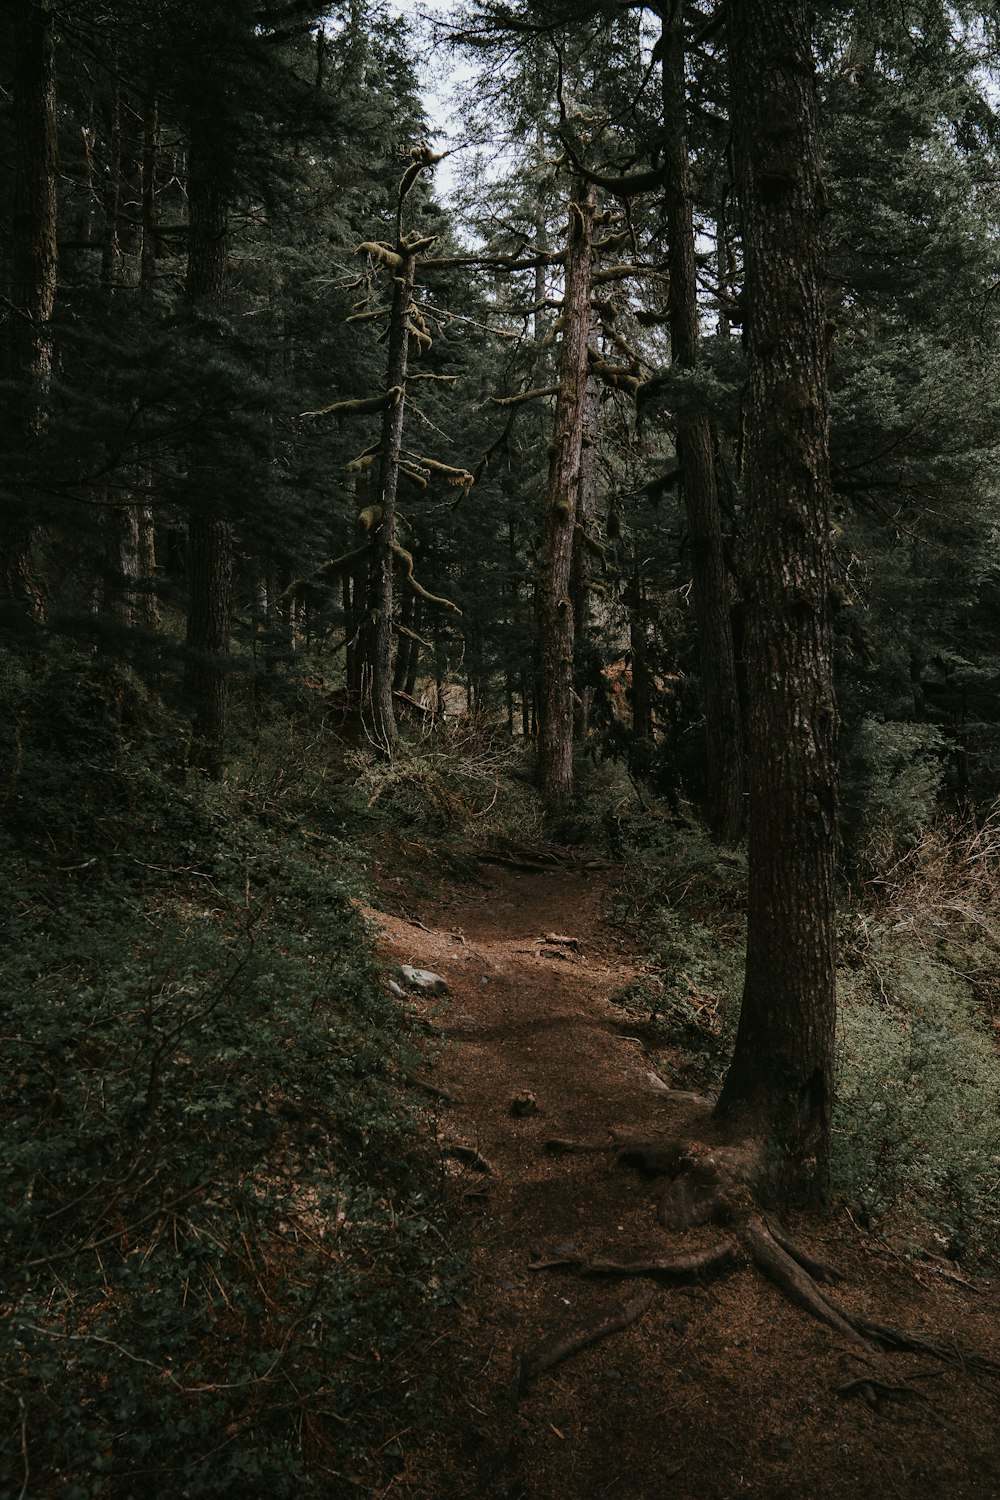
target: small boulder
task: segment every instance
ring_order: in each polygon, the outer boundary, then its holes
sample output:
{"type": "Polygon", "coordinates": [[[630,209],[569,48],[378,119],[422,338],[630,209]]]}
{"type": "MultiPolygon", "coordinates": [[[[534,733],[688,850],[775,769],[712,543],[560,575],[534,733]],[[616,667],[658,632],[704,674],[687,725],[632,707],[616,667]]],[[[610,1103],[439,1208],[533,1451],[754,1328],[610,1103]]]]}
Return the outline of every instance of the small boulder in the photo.
{"type": "Polygon", "coordinates": [[[411,990],[415,990],[426,995],[438,996],[448,993],[448,984],[442,976],[434,972],[405,965],[401,965],[400,971],[404,980],[411,990]]]}

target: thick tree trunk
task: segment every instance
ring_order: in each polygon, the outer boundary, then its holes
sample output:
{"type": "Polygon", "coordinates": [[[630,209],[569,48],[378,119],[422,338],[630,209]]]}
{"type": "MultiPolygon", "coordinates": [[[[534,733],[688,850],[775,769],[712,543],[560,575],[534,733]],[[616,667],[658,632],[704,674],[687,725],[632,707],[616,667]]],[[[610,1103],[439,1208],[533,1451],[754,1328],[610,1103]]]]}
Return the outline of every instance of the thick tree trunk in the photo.
{"type": "Polygon", "coordinates": [[[403,267],[395,278],[388,336],[387,390],[399,394],[386,411],[383,420],[378,489],[381,517],[374,538],[372,605],[369,658],[372,731],[376,742],[386,755],[391,755],[398,738],[392,698],[393,679],[392,660],[393,635],[395,510],[405,413],[405,387],[408,365],[409,334],[407,324],[415,277],[416,257],[401,238],[396,250],[403,257],[403,267]]]}
{"type": "Polygon", "coordinates": [[[546,807],[554,811],[568,801],[573,788],[573,691],[574,611],[570,593],[574,530],[576,524],[585,420],[591,304],[594,187],[578,182],[574,184],[569,211],[559,383],[552,440],[538,586],[539,692],[539,778],[546,807]]]}
{"type": "MultiPolygon", "coordinates": [[[[228,709],[228,667],[233,565],[231,527],[204,486],[193,496],[188,517],[188,579],[189,595],[186,641],[187,658],[184,687],[192,709],[192,736],[190,763],[214,778],[222,777],[225,761],[225,739],[228,709]]],[[[189,306],[220,305],[226,297],[228,276],[228,183],[224,166],[216,154],[209,121],[199,119],[191,135],[188,165],[189,245],[186,291],[189,306]]]]}
{"type": "MultiPolygon", "coordinates": [[[[694,410],[677,414],[677,447],[690,544],[700,673],[706,732],[707,819],[714,834],[725,842],[736,842],[742,836],[745,815],[742,731],[730,616],[731,583],[726,566],[710,423],[707,412],[694,410]]],[[[696,364],[700,339],[693,214],[689,163],[682,0],[674,0],[664,12],[661,41],[664,129],[665,202],[668,234],[669,314],[672,360],[686,368],[696,364]]]]}
{"type": "MultiPolygon", "coordinates": [[[[50,0],[17,0],[13,24],[13,193],[11,277],[4,369],[11,385],[3,403],[3,439],[9,450],[8,478],[24,472],[26,460],[39,437],[52,364],[50,324],[57,288],[57,140],[53,22],[50,0]]],[[[0,601],[29,616],[42,615],[41,592],[32,577],[30,557],[32,534],[28,508],[9,499],[0,522],[0,601]]]]}
{"type": "Polygon", "coordinates": [[[835,1020],[835,857],[836,715],[832,675],[827,408],[820,228],[822,192],[818,169],[816,103],[811,44],[811,10],[797,0],[747,0],[730,11],[730,63],[739,195],[742,211],[749,388],[746,464],[747,531],[751,540],[748,601],[750,846],[746,979],[735,1053],[719,1104],[719,1114],[745,1120],[773,1149],[777,1191],[800,1205],[821,1201],[827,1190],[835,1020]]]}

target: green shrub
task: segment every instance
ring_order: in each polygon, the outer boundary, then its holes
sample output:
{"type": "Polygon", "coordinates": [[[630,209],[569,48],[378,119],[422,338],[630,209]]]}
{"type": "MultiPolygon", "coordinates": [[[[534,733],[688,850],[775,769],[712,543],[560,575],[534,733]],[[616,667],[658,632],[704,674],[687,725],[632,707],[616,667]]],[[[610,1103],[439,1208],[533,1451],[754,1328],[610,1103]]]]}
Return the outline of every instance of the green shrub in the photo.
{"type": "Polygon", "coordinates": [[[902,950],[891,941],[871,952],[863,969],[847,976],[841,987],[838,1087],[834,1132],[834,1174],[838,1185],[871,1222],[882,1219],[913,1232],[920,1223],[933,1225],[950,1254],[975,1258],[994,1251],[1000,1239],[1000,1067],[991,1038],[967,986],[948,965],[922,953],[902,950]]]}
{"type": "Polygon", "coordinates": [[[457,1288],[457,1256],[445,1237],[441,1179],[421,1122],[407,1111],[401,1080],[413,1061],[404,1017],[379,981],[355,907],[357,852],[334,828],[345,821],[326,800],[305,826],[299,792],[276,796],[272,767],[240,768],[229,787],[177,786],[137,760],[114,734],[91,738],[80,776],[103,795],[69,797],[75,755],[41,736],[26,696],[20,703],[20,746],[30,746],[8,783],[20,801],[2,850],[4,1045],[0,1053],[0,1263],[5,1295],[0,1335],[0,1496],[334,1494],[362,1472],[397,1421],[416,1422],[434,1393],[429,1371],[413,1379],[413,1347],[428,1340],[457,1288]]]}
{"type": "Polygon", "coordinates": [[[935,726],[923,723],[884,721],[868,716],[861,721],[843,750],[841,802],[841,815],[849,863],[866,873],[887,867],[916,842],[935,816],[944,779],[944,737],[935,726]]]}
{"type": "Polygon", "coordinates": [[[688,1083],[699,1088],[717,1089],[725,1070],[742,993],[745,889],[745,859],[742,853],[720,847],[698,826],[678,827],[672,819],[636,810],[620,811],[616,831],[624,861],[614,904],[615,915],[638,939],[648,970],[640,983],[615,998],[633,1013],[648,1012],[643,1034],[653,1048],[670,1048],[688,1083]]]}
{"type": "Polygon", "coordinates": [[[935,1225],[944,1242],[960,1255],[996,1254],[1000,1246],[1000,1070],[994,1031],[1000,1007],[1000,822],[996,814],[979,826],[942,822],[931,825],[902,859],[867,885],[845,917],[840,992],[840,1069],[835,1164],[844,1191],[871,1217],[935,1225]]]}

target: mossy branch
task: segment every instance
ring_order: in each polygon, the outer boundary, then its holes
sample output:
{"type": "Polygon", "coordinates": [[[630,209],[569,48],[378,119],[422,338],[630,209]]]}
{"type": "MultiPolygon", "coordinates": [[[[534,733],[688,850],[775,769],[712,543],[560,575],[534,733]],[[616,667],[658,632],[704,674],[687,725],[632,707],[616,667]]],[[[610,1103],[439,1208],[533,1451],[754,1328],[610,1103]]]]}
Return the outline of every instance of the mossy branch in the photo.
{"type": "Polygon", "coordinates": [[[406,329],[409,335],[415,341],[418,355],[422,354],[431,348],[433,341],[425,322],[417,312],[406,319],[406,329]]]}
{"type": "Polygon", "coordinates": [[[637,392],[642,382],[639,377],[626,367],[611,365],[592,350],[588,351],[590,372],[611,388],[625,390],[633,394],[637,392]]]}
{"type": "Polygon", "coordinates": [[[391,309],[385,305],[376,309],[362,312],[355,313],[346,318],[345,324],[358,324],[374,320],[390,314],[391,309]]]}
{"type": "Polygon", "coordinates": [[[392,544],[392,552],[404,566],[404,575],[412,590],[421,598],[460,617],[463,612],[454,602],[442,597],[434,595],[422,586],[414,576],[412,555],[395,540],[392,544]]]}
{"type": "Polygon", "coordinates": [[[335,573],[353,572],[371,554],[373,543],[369,541],[360,547],[322,564],[311,578],[300,577],[289,584],[279,597],[278,605],[286,605],[324,579],[335,573]]]}
{"type": "Polygon", "coordinates": [[[613,249],[617,249],[623,245],[632,243],[632,234],[627,231],[616,231],[593,243],[593,251],[595,256],[613,249]]]}
{"type": "Polygon", "coordinates": [[[605,547],[594,537],[589,533],[583,525],[577,523],[575,528],[587,550],[605,566],[607,561],[605,547]]]}
{"type": "Polygon", "coordinates": [[[557,394],[559,389],[558,384],[527,391],[514,396],[506,397],[490,397],[492,404],[504,407],[509,407],[517,405],[533,400],[557,394]]]}
{"type": "Polygon", "coordinates": [[[357,248],[356,253],[360,256],[366,256],[376,261],[380,264],[395,271],[402,271],[405,264],[404,257],[383,242],[363,242],[357,248]]]}
{"type": "Polygon", "coordinates": [[[446,153],[435,154],[425,142],[413,147],[410,152],[411,162],[404,174],[398,190],[398,200],[401,205],[424,170],[440,162],[446,153]]]}
{"type": "Polygon", "coordinates": [[[424,647],[429,651],[434,649],[432,644],[410,628],[401,624],[396,627],[398,635],[405,637],[416,642],[424,647]]]}
{"type": "Polygon", "coordinates": [[[399,473],[420,489],[426,489],[428,482],[428,475],[415,465],[400,460],[399,467],[399,473]]]}
{"type": "Polygon", "coordinates": [[[367,415],[382,412],[399,404],[403,397],[404,391],[402,386],[395,386],[377,396],[339,401],[319,410],[302,413],[301,416],[306,417],[367,415]]]}
{"type": "Polygon", "coordinates": [[[595,272],[593,279],[594,285],[641,276],[651,277],[657,274],[648,266],[644,266],[631,263],[620,263],[605,267],[595,272]]]}
{"type": "Polygon", "coordinates": [[[360,454],[346,464],[346,471],[353,474],[360,473],[371,467],[375,459],[380,454],[381,442],[377,441],[369,446],[360,454]]]}
{"type": "Polygon", "coordinates": [[[433,459],[423,456],[419,456],[416,461],[433,475],[440,475],[450,484],[467,488],[474,484],[474,475],[466,469],[454,467],[433,459]]]}
{"type": "Polygon", "coordinates": [[[379,504],[372,504],[363,508],[358,514],[356,528],[359,534],[367,536],[379,525],[383,516],[383,507],[379,504]]]}
{"type": "Polygon", "coordinates": [[[640,356],[617,329],[612,321],[601,315],[601,326],[603,334],[633,369],[639,369],[643,363],[640,356]]]}

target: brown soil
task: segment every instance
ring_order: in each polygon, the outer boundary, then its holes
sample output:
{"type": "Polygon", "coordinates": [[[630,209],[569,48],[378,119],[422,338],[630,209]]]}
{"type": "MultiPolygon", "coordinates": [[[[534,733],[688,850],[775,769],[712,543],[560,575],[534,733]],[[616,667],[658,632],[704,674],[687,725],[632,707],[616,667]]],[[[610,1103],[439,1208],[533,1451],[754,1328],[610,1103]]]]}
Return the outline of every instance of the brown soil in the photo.
{"type": "MultiPolygon", "coordinates": [[[[968,1500],[1000,1494],[999,1379],[924,1355],[860,1353],[786,1301],[775,1287],[745,1264],[708,1285],[658,1286],[653,1278],[582,1277],[566,1266],[532,1270],[537,1259],[683,1253],[720,1240],[719,1229],[670,1235],[655,1220],[662,1183],[615,1164],[611,1152],[558,1155],[545,1146],[554,1137],[607,1145],[611,1134],[672,1137],[698,1131],[704,1108],[662,1087],[686,1088],[684,1078],[656,1080],[641,1044],[609,997],[633,975],[633,962],[604,916],[609,877],[601,872],[559,867],[541,873],[484,865],[485,886],[442,890],[433,898],[386,896],[408,919],[376,912],[386,964],[407,963],[443,974],[451,991],[445,1000],[416,1002],[443,1035],[439,1058],[425,1076],[455,1099],[434,1106],[442,1152],[475,1245],[473,1273],[454,1350],[456,1372],[441,1433],[420,1435],[401,1427],[402,1469],[384,1494],[420,1500],[481,1495],[518,1500],[627,1500],[893,1496],[968,1500]],[[512,1374],[552,1338],[619,1310],[647,1288],[656,1295],[637,1321],[553,1365],[518,1394],[512,1374]],[[576,944],[545,942],[550,934],[573,938],[576,944]]],[[[948,1348],[997,1354],[995,1289],[951,1264],[911,1259],[859,1229],[842,1206],[825,1219],[790,1225],[799,1242],[846,1273],[837,1297],[847,1306],[948,1348]]]]}

